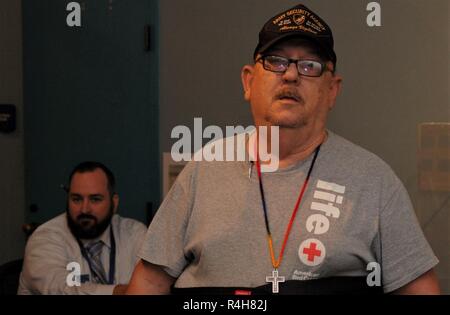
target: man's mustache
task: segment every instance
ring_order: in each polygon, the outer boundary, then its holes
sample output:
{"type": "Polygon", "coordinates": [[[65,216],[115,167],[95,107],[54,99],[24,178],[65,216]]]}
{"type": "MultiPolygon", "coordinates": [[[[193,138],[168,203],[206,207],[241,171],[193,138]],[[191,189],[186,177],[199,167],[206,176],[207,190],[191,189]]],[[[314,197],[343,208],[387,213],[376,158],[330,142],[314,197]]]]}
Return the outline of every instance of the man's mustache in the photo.
{"type": "Polygon", "coordinates": [[[298,102],[302,103],[304,102],[302,97],[298,92],[296,89],[288,88],[284,88],[282,89],[276,93],[275,98],[277,100],[285,98],[288,98],[293,99],[298,102]]]}

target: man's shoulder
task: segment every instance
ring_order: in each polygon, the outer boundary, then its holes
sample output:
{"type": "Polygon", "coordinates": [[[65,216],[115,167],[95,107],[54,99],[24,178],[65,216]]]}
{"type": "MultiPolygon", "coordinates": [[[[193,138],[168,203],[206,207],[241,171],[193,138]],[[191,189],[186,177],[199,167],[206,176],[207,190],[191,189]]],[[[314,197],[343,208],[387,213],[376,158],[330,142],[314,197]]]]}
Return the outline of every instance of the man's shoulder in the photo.
{"type": "Polygon", "coordinates": [[[60,234],[65,232],[68,231],[68,227],[67,222],[66,213],[64,212],[42,224],[36,229],[30,237],[31,237],[45,233],[56,233],[60,234]]]}
{"type": "Polygon", "coordinates": [[[339,158],[341,162],[350,164],[357,168],[359,164],[360,166],[366,168],[370,167],[375,168],[378,170],[392,171],[391,167],[379,156],[375,153],[339,135],[329,131],[329,135],[330,143],[329,150],[331,150],[335,158],[339,158]]]}
{"type": "Polygon", "coordinates": [[[132,235],[136,234],[137,233],[145,233],[147,229],[147,227],[141,222],[135,219],[130,218],[126,217],[123,217],[117,214],[116,213],[113,217],[112,222],[113,226],[120,231],[124,231],[132,235]]]}
{"type": "Polygon", "coordinates": [[[68,246],[75,246],[76,242],[71,233],[69,229],[67,224],[66,213],[64,212],[39,226],[36,230],[32,233],[27,242],[27,249],[30,250],[37,247],[41,248],[44,247],[51,247],[55,246],[64,248],[68,246]]]}

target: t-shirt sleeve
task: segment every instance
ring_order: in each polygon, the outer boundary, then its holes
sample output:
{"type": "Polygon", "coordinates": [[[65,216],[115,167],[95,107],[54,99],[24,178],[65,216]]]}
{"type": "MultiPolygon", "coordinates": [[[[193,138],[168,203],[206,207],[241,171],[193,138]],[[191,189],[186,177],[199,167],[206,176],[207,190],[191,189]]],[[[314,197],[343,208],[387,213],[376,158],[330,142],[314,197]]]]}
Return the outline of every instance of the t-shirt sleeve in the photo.
{"type": "Polygon", "coordinates": [[[126,226],[127,230],[127,242],[132,246],[131,251],[132,255],[131,256],[131,266],[132,266],[130,274],[130,279],[132,271],[133,273],[134,268],[138,261],[138,254],[142,246],[147,230],[146,226],[140,222],[133,220],[129,219],[129,224],[126,226]]]}
{"type": "Polygon", "coordinates": [[[380,238],[382,275],[384,292],[388,293],[398,289],[412,281],[435,266],[438,262],[437,258],[434,254],[423,233],[414,212],[408,193],[398,178],[395,178],[393,192],[380,213],[380,238]]]}
{"type": "Polygon", "coordinates": [[[181,274],[188,262],[184,249],[187,225],[193,202],[194,188],[192,183],[194,174],[195,162],[190,162],[185,167],[176,180],[157,212],[147,231],[141,248],[138,254],[138,257],[150,263],[162,266],[165,271],[171,276],[176,278],[181,274]]]}

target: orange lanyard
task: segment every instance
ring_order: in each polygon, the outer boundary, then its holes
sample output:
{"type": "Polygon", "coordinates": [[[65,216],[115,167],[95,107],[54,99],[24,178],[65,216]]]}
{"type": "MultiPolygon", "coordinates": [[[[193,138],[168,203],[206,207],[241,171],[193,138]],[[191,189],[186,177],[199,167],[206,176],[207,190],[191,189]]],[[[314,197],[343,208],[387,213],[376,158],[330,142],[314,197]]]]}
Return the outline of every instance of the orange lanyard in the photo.
{"type": "Polygon", "coordinates": [[[301,202],[305,191],[307,187],[310,177],[316,161],[321,145],[319,145],[316,150],[305,180],[304,181],[296,203],[293,211],[288,225],[285,233],[283,243],[279,255],[278,259],[275,258],[272,236],[270,229],[264,191],[262,180],[261,168],[258,151],[257,150],[257,154],[256,165],[258,174],[259,184],[264,214],[266,230],[272,265],[275,270],[280,266],[292,226],[299,208],[301,202]]]}

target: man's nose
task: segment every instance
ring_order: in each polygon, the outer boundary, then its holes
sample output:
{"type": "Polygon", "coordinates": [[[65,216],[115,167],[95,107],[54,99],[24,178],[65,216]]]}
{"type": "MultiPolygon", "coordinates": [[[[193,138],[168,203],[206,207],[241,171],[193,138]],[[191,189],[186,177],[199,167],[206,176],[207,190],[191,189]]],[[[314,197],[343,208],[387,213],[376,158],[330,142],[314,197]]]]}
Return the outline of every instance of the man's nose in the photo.
{"type": "Polygon", "coordinates": [[[87,198],[85,198],[82,203],[81,212],[87,214],[91,212],[91,208],[90,206],[89,199],[87,198]]]}
{"type": "Polygon", "coordinates": [[[297,64],[293,62],[292,63],[291,62],[283,75],[283,80],[289,82],[298,82],[300,76],[298,72],[297,64]]]}

